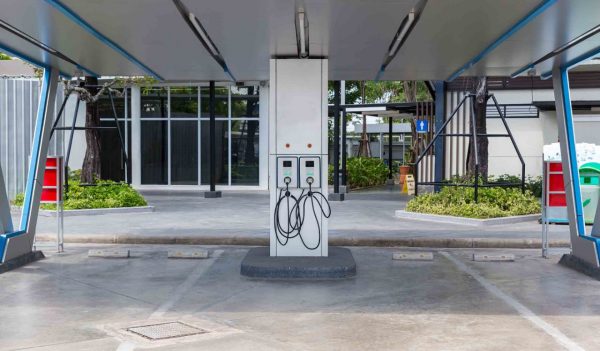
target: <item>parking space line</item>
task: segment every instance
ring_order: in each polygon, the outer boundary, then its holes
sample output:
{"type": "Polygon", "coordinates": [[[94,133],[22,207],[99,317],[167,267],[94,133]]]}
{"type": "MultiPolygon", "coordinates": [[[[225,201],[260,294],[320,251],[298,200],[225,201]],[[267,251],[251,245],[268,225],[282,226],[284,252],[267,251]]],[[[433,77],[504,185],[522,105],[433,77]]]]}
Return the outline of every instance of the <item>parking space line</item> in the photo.
{"type": "MultiPolygon", "coordinates": [[[[149,319],[158,318],[162,317],[166,313],[192,288],[206,271],[215,263],[214,259],[209,265],[205,265],[201,260],[199,263],[182,283],[170,294],[170,298],[159,306],[150,316],[149,319]]],[[[117,351],[132,351],[137,347],[136,343],[129,341],[123,341],[118,345],[117,351]]],[[[215,250],[210,257],[215,259],[221,256],[224,250],[215,250]]]]}
{"type": "Polygon", "coordinates": [[[492,283],[487,280],[481,275],[458,259],[447,252],[440,251],[439,253],[453,263],[460,270],[472,277],[487,290],[492,294],[503,301],[514,309],[523,317],[556,340],[557,342],[568,350],[573,351],[582,351],[584,349],[564,334],[558,329],[541,318],[521,303],[509,295],[505,293],[492,283]]]}

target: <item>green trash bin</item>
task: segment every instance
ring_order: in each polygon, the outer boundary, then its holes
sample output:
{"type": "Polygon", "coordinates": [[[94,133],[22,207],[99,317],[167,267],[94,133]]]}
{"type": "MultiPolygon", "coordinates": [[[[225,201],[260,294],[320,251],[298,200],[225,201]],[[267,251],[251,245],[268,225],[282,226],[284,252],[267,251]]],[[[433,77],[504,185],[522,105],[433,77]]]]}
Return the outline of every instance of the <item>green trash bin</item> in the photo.
{"type": "Polygon", "coordinates": [[[593,224],[599,199],[600,199],[600,163],[594,162],[590,162],[581,166],[579,170],[580,176],[580,182],[584,215],[584,219],[587,224],[593,224]]]}

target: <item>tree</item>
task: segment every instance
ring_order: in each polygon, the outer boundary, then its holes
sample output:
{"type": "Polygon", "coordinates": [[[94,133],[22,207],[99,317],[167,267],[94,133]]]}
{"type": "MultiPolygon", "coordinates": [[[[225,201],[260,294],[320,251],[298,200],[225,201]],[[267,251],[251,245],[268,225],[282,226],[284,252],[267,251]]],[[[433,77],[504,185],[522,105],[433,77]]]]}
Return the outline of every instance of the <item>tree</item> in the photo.
{"type": "MultiPolygon", "coordinates": [[[[473,79],[472,85],[475,89],[476,96],[474,109],[475,113],[476,133],[478,134],[477,139],[477,146],[479,166],[479,174],[484,181],[486,181],[488,176],[488,151],[489,141],[487,136],[479,136],[487,133],[487,120],[486,115],[488,95],[487,86],[487,77],[478,77],[473,79]]],[[[467,174],[474,177],[475,171],[475,167],[474,142],[473,138],[469,138],[469,145],[467,155],[467,174]]]]}
{"type": "MultiPolygon", "coordinates": [[[[82,167],[81,176],[81,182],[85,184],[90,184],[101,178],[101,136],[97,127],[100,127],[100,117],[96,101],[86,104],[86,117],[85,124],[86,146],[87,146],[82,167]],[[95,129],[88,129],[90,128],[97,128],[95,129]]],[[[98,81],[97,77],[85,76],[85,87],[92,96],[98,94],[98,81]]]]}

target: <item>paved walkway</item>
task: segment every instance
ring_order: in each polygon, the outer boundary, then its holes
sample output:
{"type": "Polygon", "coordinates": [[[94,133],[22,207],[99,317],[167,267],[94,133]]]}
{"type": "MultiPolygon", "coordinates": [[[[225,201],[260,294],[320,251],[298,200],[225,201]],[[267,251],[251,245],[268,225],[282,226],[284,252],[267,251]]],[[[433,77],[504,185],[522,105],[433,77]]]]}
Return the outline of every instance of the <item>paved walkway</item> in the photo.
{"type": "MultiPolygon", "coordinates": [[[[111,214],[92,216],[65,217],[65,236],[67,241],[76,242],[171,243],[216,244],[263,244],[267,242],[269,229],[269,198],[267,192],[224,192],[221,199],[205,199],[201,192],[162,192],[145,192],[147,201],[156,208],[154,213],[111,214]]],[[[441,224],[394,218],[394,211],[405,207],[408,197],[397,192],[397,188],[387,187],[349,193],[345,202],[332,202],[332,216],[330,220],[330,240],[340,245],[372,245],[383,246],[396,245],[442,247],[463,247],[471,245],[469,240],[476,240],[475,246],[491,242],[504,241],[506,247],[526,247],[532,243],[538,246],[542,228],[536,221],[482,228],[461,225],[441,224]]],[[[38,227],[39,238],[47,240],[56,236],[56,219],[52,217],[40,217],[38,227]]],[[[550,226],[550,240],[565,245],[568,241],[568,227],[563,225],[550,226]]]]}
{"type": "Polygon", "coordinates": [[[516,262],[471,262],[468,257],[473,250],[438,250],[430,262],[403,262],[391,260],[393,248],[351,248],[359,269],[356,278],[337,281],[266,281],[247,279],[239,276],[240,264],[247,250],[233,246],[211,248],[212,257],[205,260],[167,260],[166,251],[174,246],[130,246],[133,257],[129,259],[87,258],[88,246],[69,246],[64,254],[49,254],[49,258],[0,276],[0,350],[95,351],[139,350],[248,350],[600,350],[598,293],[600,282],[556,264],[560,256],[556,255],[547,260],[540,258],[538,250],[506,250],[515,254],[516,262]],[[131,327],[179,321],[208,332],[199,335],[152,342],[126,330],[131,327]]]}

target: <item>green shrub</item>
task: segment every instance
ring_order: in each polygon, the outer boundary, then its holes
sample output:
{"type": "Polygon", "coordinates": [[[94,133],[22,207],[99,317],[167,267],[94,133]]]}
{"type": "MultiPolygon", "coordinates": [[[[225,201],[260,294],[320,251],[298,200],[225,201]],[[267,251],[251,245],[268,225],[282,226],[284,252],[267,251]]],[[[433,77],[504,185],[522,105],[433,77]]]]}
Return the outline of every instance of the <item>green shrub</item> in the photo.
{"type": "Polygon", "coordinates": [[[541,212],[541,206],[539,200],[528,190],[523,194],[519,188],[479,188],[479,203],[475,203],[474,198],[474,189],[469,187],[443,187],[439,193],[424,194],[414,198],[408,202],[406,210],[412,212],[446,215],[481,219],[532,214],[536,214],[541,212]]]}
{"type": "MultiPolygon", "coordinates": [[[[98,180],[96,186],[81,186],[76,172],[72,172],[70,176],[68,193],[64,202],[64,208],[69,210],[74,209],[91,209],[104,208],[127,207],[146,206],[147,204],[143,196],[130,186],[128,184],[104,180],[98,180]]],[[[16,195],[13,205],[22,206],[24,201],[24,195],[21,193],[16,195]]],[[[51,210],[56,209],[56,205],[52,204],[43,204],[40,208],[51,210]]]]}
{"type": "MultiPolygon", "coordinates": [[[[535,177],[529,176],[525,180],[525,188],[530,191],[536,197],[541,198],[542,194],[542,177],[540,176],[535,177]]],[[[499,183],[521,183],[521,177],[519,176],[504,174],[498,176],[490,177],[489,182],[492,183],[494,182],[499,183]]]]}
{"type": "Polygon", "coordinates": [[[389,172],[388,168],[382,160],[378,158],[355,157],[347,159],[347,183],[350,188],[358,188],[374,186],[385,184],[389,172]]]}
{"type": "MultiPolygon", "coordinates": [[[[381,159],[377,158],[355,157],[347,159],[346,167],[347,171],[347,182],[350,189],[369,187],[385,184],[388,175],[389,169],[381,159]]],[[[329,165],[328,170],[328,178],[329,184],[333,184],[333,165],[329,165]]]]}

